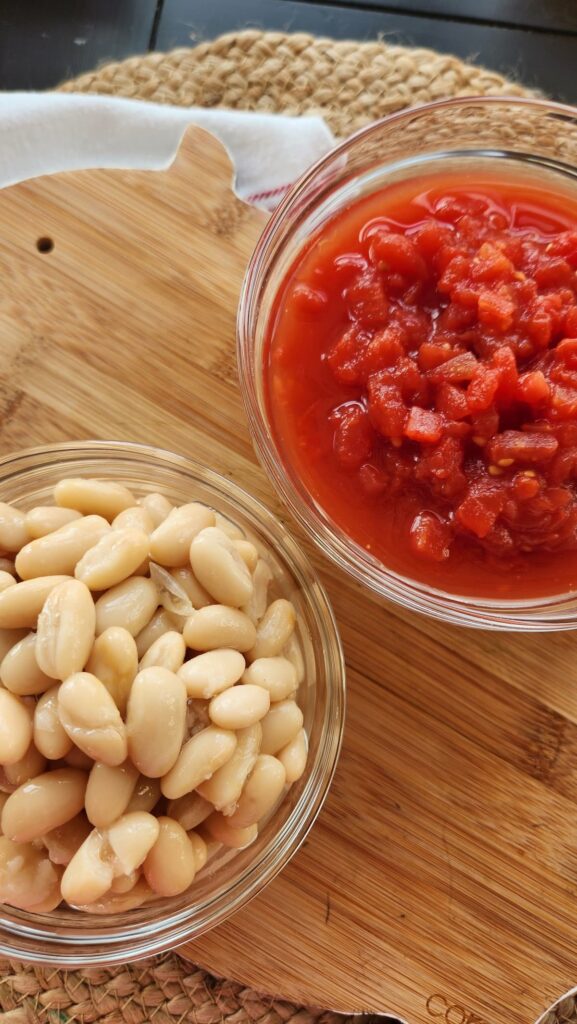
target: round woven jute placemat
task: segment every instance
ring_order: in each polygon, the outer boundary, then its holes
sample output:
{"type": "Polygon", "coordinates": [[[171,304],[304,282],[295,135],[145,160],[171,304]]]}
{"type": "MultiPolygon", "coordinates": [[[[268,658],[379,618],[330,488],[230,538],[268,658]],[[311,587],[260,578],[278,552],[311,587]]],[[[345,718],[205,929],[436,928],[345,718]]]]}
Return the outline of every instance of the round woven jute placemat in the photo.
{"type": "MultiPolygon", "coordinates": [[[[61,86],[60,91],[113,95],[183,106],[221,107],[293,114],[322,114],[337,137],[344,137],[367,123],[408,106],[437,99],[471,95],[528,95],[529,91],[488,70],[467,64],[456,58],[425,49],[409,49],[380,42],[362,43],[316,38],[302,34],[264,33],[252,30],[223,36],[190,49],[179,49],[167,54],[155,53],[105,65],[61,86]]],[[[305,1009],[259,994],[233,982],[216,979],[171,953],[150,960],[122,967],[69,971],[33,967],[10,961],[0,961],[0,1024],[175,1024],[186,1021],[209,1024],[337,1024],[346,1019],[319,1009],[305,1009]]],[[[568,1015],[568,1002],[559,1018],[553,1010],[546,1024],[577,1020],[568,1015]]]]}

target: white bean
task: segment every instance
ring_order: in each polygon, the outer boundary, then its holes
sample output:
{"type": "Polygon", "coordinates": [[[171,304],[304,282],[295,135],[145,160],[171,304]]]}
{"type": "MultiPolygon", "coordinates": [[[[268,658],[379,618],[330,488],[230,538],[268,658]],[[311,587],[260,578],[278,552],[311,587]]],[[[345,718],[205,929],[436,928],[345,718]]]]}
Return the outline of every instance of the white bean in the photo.
{"type": "Polygon", "coordinates": [[[81,513],[75,510],[53,506],[37,506],[26,513],[26,525],[31,539],[37,539],[53,532],[73,521],[81,518],[81,513]]]}
{"type": "Polygon", "coordinates": [[[154,492],[140,499],[138,503],[149,515],[153,523],[153,528],[156,529],[166,518],[173,511],[174,507],[164,495],[154,492]]]}
{"type": "Polygon", "coordinates": [[[208,699],[234,685],[241,677],[244,671],[246,663],[244,657],[237,651],[229,649],[217,649],[196,656],[188,661],[179,669],[178,674],[185,684],[188,696],[197,699],[201,698],[208,699]]]}
{"type": "Polygon", "coordinates": [[[166,775],[175,764],[180,752],[184,735],[186,716],[186,692],[184,684],[177,675],[161,667],[155,666],[140,671],[133,682],[128,703],[126,725],[130,758],[139,771],[149,777],[156,778],[166,775]]]}
{"type": "Polygon", "coordinates": [[[11,505],[0,501],[0,550],[11,553],[19,551],[30,539],[25,514],[11,505]]]}
{"type": "Polygon", "coordinates": [[[0,661],[2,661],[13,647],[28,635],[28,629],[6,629],[0,628],[0,661]]]}
{"type": "Polygon", "coordinates": [[[277,754],[279,761],[283,764],[286,774],[286,783],[291,784],[299,780],[305,771],[308,752],[308,738],[304,729],[301,729],[293,739],[283,748],[277,754]]]}
{"type": "Polygon", "coordinates": [[[91,832],[91,826],[84,814],[80,813],[69,821],[43,836],[42,841],[47,850],[50,860],[57,865],[66,866],[91,832]]]}
{"type": "Polygon", "coordinates": [[[7,689],[21,696],[36,695],[43,693],[54,685],[54,680],[41,670],[36,659],[36,633],[30,632],[9,650],[0,664],[0,678],[7,689]]]}
{"type": "Polygon", "coordinates": [[[7,588],[15,585],[17,581],[14,575],[9,572],[4,570],[0,570],[0,592],[7,589],[7,588]]]}
{"type": "Polygon", "coordinates": [[[196,871],[196,863],[195,854],[186,832],[177,822],[168,817],[163,816],[158,819],[160,829],[158,838],[144,861],[143,874],[152,890],[159,895],[166,897],[174,896],[183,892],[192,884],[196,871]]]}
{"type": "Polygon", "coordinates": [[[158,779],[149,779],[141,775],[137,782],[133,793],[126,810],[127,813],[135,811],[152,811],[155,807],[161,797],[160,782],[158,779]]]}
{"type": "MultiPolygon", "coordinates": [[[[255,764],[260,749],[262,734],[260,723],[256,723],[237,732],[237,746],[232,756],[226,764],[215,772],[210,779],[199,786],[197,792],[203,800],[209,802],[207,806],[213,805],[216,809],[227,815],[234,812],[245,783],[255,764]]],[[[192,828],[205,818],[200,818],[198,822],[185,826],[192,828]]],[[[182,800],[188,799],[183,796],[182,800]]]]}
{"type": "Polygon", "coordinates": [[[2,832],[16,842],[25,843],[41,837],[75,817],[83,809],[87,780],[86,773],[70,768],[61,768],[36,776],[22,785],[8,798],[2,813],[2,832]]]}
{"type": "Polygon", "coordinates": [[[260,558],[253,573],[253,593],[251,598],[242,610],[244,611],[255,625],[257,624],[266,612],[268,601],[268,590],[273,577],[272,572],[268,564],[264,559],[260,558]]]}
{"type": "MultiPolygon", "coordinates": [[[[158,605],[158,594],[156,586],[150,579],[139,577],[132,577],[107,591],[96,602],[96,632],[98,636],[113,625],[125,628],[134,637],[140,633],[151,619],[158,605]]],[[[2,597],[0,593],[0,603],[2,597]]]]}
{"type": "Polygon", "coordinates": [[[203,838],[197,833],[193,831],[188,831],[187,834],[194,855],[196,872],[198,874],[206,864],[209,854],[207,844],[203,838]]]}
{"type": "Polygon", "coordinates": [[[56,684],[44,693],[37,702],[34,714],[34,743],[38,751],[45,757],[51,760],[57,760],[65,757],[70,751],[73,745],[60,720],[58,712],[58,693],[60,684],[56,684]]]}
{"type": "Polygon", "coordinates": [[[292,741],[302,728],[303,724],[303,713],[294,700],[285,700],[273,705],[267,715],[262,721],[262,752],[266,754],[275,754],[285,747],[292,741]]]}
{"type": "Polygon", "coordinates": [[[29,629],[36,628],[37,620],[45,602],[54,588],[61,584],[70,580],[70,576],[59,575],[27,580],[0,592],[0,628],[7,630],[21,629],[25,627],[29,629]]]}
{"type": "Polygon", "coordinates": [[[190,563],[197,579],[217,603],[234,607],[240,607],[249,601],[253,592],[253,584],[250,572],[233,542],[219,528],[211,527],[200,531],[193,540],[190,546],[190,563]]]}
{"type": "Polygon", "coordinates": [[[109,827],[106,834],[108,842],[114,855],[114,874],[129,874],[142,865],[159,836],[160,828],[158,819],[147,812],[131,812],[125,814],[109,827]]]}
{"type": "Polygon", "coordinates": [[[252,622],[242,611],[225,606],[215,604],[197,610],[186,622],[183,633],[185,641],[189,647],[200,652],[213,650],[219,648],[232,648],[237,651],[245,652],[253,648],[256,641],[256,631],[252,622]]]}
{"type": "Polygon", "coordinates": [[[167,814],[173,819],[179,822],[186,832],[188,832],[193,829],[208,817],[213,812],[214,807],[196,791],[192,791],[177,799],[169,801],[167,807],[167,814]]]}
{"type": "Polygon", "coordinates": [[[94,514],[103,516],[107,520],[111,521],[122,511],[136,504],[136,499],[124,485],[111,481],[80,478],[69,478],[59,481],[54,490],[54,498],[57,505],[61,507],[72,508],[86,515],[94,514]]]}
{"type": "Polygon", "coordinates": [[[251,574],[254,572],[258,563],[259,556],[257,548],[249,541],[242,539],[238,540],[234,540],[233,543],[236,550],[239,553],[248,569],[251,574]]]}
{"type": "Polygon", "coordinates": [[[95,827],[104,828],[110,825],[126,811],[136,785],[139,775],[138,769],[129,761],[124,764],[112,767],[97,761],[93,766],[89,776],[86,789],[85,806],[88,819],[95,827]]]}
{"type": "Polygon", "coordinates": [[[279,760],[269,755],[261,754],[257,759],[253,770],[247,781],[234,814],[226,819],[231,828],[239,828],[244,829],[256,824],[272,809],[281,795],[286,781],[286,775],[284,767],[279,760]]]}
{"type": "Polygon", "coordinates": [[[0,901],[21,909],[30,910],[50,904],[54,908],[60,901],[59,883],[60,879],[60,870],[50,862],[44,849],[40,849],[30,844],[15,843],[3,835],[0,839],[0,901]]]}
{"type": "Polygon", "coordinates": [[[139,659],[143,657],[150,647],[154,643],[166,633],[174,631],[175,626],[173,617],[163,608],[159,608],[153,615],[149,622],[139,633],[136,637],[136,646],[139,659]]]}
{"type": "Polygon", "coordinates": [[[291,662],[295,669],[296,673],[297,687],[303,683],[305,676],[305,664],[301,646],[294,631],[283,649],[282,654],[285,658],[291,662]]]}
{"type": "Polygon", "coordinates": [[[155,528],[155,524],[149,512],[143,507],[135,505],[119,513],[112,522],[112,528],[115,530],[122,530],[128,528],[133,528],[141,530],[150,535],[155,528]]]}
{"type": "Polygon", "coordinates": [[[95,515],[80,518],[69,523],[50,533],[31,541],[22,548],[16,557],[15,564],[16,571],[23,580],[60,574],[65,575],[73,575],[76,565],[86,552],[100,541],[110,530],[110,526],[103,517],[95,515]]]}
{"type": "Polygon", "coordinates": [[[105,590],[122,582],[135,572],[147,556],[149,541],[148,535],[144,531],[134,528],[112,530],[86,551],[74,569],[75,577],[85,583],[90,590],[105,590]]]}
{"type": "Polygon", "coordinates": [[[252,661],[258,658],[278,656],[287,643],[294,630],[296,619],[295,610],[291,602],[283,598],[279,598],[271,603],[257,627],[255,644],[248,653],[248,659],[252,661]]]}
{"type": "Polygon", "coordinates": [[[230,826],[228,819],[218,812],[214,812],[203,824],[203,831],[213,839],[225,846],[237,849],[243,849],[249,846],[256,840],[258,833],[258,827],[255,823],[244,828],[235,828],[230,826]]]}
{"type": "Polygon", "coordinates": [[[126,731],[117,707],[104,685],[92,673],[80,672],[72,675],[63,682],[59,689],[58,698],[58,708],[60,719],[65,730],[76,746],[94,760],[113,766],[119,765],[127,759],[127,744],[126,731]]]}
{"type": "Polygon", "coordinates": [[[184,566],[188,564],[190,546],[193,539],[201,530],[214,524],[214,514],[211,509],[199,503],[189,503],[174,509],[168,515],[154,531],[150,538],[150,556],[153,561],[168,567],[184,566]]]}
{"type": "Polygon", "coordinates": [[[5,777],[9,784],[18,788],[26,782],[45,771],[47,764],[45,757],[38,750],[32,741],[23,757],[16,762],[4,766],[4,771],[5,777]]]}
{"type": "Polygon", "coordinates": [[[71,858],[62,876],[61,885],[62,896],[71,906],[89,904],[103,897],[109,891],[114,875],[114,869],[105,835],[97,829],[93,829],[71,858]]]}
{"type": "Polygon", "coordinates": [[[212,603],[212,599],[210,595],[200,584],[189,567],[178,567],[170,570],[170,574],[177,585],[187,596],[194,609],[199,609],[212,603]]]}
{"type": "Polygon", "coordinates": [[[270,708],[270,696],[268,691],[258,686],[247,684],[230,688],[212,698],[209,705],[209,715],[214,724],[222,728],[231,729],[235,731],[249,727],[264,718],[270,708]]]}
{"type": "Polygon", "coordinates": [[[32,740],[32,724],[28,709],[21,698],[0,687],[0,764],[6,766],[19,761],[25,755],[32,740]]]}
{"type": "Polygon", "coordinates": [[[172,630],[165,633],[152,643],[143,656],[140,663],[140,669],[156,666],[162,667],[176,674],[182,666],[186,655],[186,644],[181,634],[172,630]]]}
{"type": "Polygon", "coordinates": [[[261,687],[269,691],[271,703],[284,700],[295,692],[297,688],[297,674],[294,666],[287,658],[281,657],[261,658],[256,660],[246,669],[241,678],[243,684],[253,684],[261,687]]]}
{"type": "Polygon", "coordinates": [[[232,540],[241,540],[245,539],[245,535],[241,528],[224,515],[218,512],[214,512],[214,525],[232,540]]]}
{"type": "Polygon", "coordinates": [[[42,671],[48,676],[62,680],[83,669],[87,661],[94,642],[96,613],[90,590],[78,580],[70,580],[56,586],[48,596],[38,617],[35,653],[37,662],[42,671]]]}
{"type": "Polygon", "coordinates": [[[173,767],[161,780],[162,794],[172,800],[176,799],[191,791],[212,776],[233,755],[237,742],[236,734],[231,731],[210,726],[196,734],[185,743],[173,767]]]}
{"type": "Polygon", "coordinates": [[[96,639],[86,666],[86,671],[96,676],[103,684],[109,692],[120,712],[121,716],[125,716],[129,692],[138,669],[138,654],[135,639],[124,627],[112,626],[102,632],[96,639]]]}
{"type": "Polygon", "coordinates": [[[142,877],[127,893],[116,893],[112,890],[108,893],[87,905],[76,904],[77,909],[90,914],[105,915],[122,915],[149,902],[154,898],[154,894],[144,879],[142,877]]]}

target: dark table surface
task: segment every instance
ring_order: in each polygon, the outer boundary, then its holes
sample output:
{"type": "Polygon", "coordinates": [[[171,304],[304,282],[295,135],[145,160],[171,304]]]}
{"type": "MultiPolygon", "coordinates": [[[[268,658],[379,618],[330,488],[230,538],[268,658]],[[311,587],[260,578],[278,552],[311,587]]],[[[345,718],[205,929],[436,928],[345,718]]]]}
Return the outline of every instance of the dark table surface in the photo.
{"type": "Polygon", "coordinates": [[[0,0],[0,89],[45,89],[108,61],[143,52],[190,45],[228,31],[249,27],[302,32],[363,40],[382,38],[407,45],[426,46],[476,62],[541,90],[550,97],[577,104],[577,0],[207,0],[48,0],[0,0]]]}

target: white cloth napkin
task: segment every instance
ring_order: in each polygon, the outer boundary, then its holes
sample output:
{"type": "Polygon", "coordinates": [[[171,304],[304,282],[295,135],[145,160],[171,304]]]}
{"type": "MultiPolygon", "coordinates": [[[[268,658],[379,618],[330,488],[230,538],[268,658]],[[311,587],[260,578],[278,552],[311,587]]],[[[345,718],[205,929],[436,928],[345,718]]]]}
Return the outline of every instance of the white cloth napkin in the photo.
{"type": "Polygon", "coordinates": [[[224,143],[235,167],[235,190],[240,197],[265,209],[273,209],[291,185],[308,167],[335,144],[332,134],[321,117],[296,117],[196,108],[182,108],[107,97],[49,93],[0,93],[0,187],[42,174],[66,170],[105,167],[144,169],[161,169],[170,165],[176,153],[180,139],[187,124],[195,123],[211,132],[224,143]]]}

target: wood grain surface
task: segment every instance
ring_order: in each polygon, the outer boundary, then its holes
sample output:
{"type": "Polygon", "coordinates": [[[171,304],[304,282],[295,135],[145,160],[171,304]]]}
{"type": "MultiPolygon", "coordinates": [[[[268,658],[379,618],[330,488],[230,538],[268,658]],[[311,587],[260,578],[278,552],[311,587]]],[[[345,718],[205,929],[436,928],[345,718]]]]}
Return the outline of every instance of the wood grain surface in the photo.
{"type": "MultiPolygon", "coordinates": [[[[531,1024],[545,1007],[575,982],[577,919],[577,673],[574,635],[506,635],[461,630],[372,601],[303,542],[328,588],[341,627],[348,667],[348,718],[343,755],[327,805],[306,844],[283,874],[241,914],[181,952],[209,969],[275,995],[341,1010],[382,1009],[416,1024],[531,1024]]],[[[174,166],[167,172],[100,171],[62,174],[14,186],[0,193],[0,449],[5,452],[36,444],[91,437],[137,440],[188,454],[229,475],[287,518],[255,460],[245,424],[235,370],[234,319],[242,273],[265,217],[233,198],[229,160],[218,143],[198,129],[190,129],[174,166]],[[49,253],[37,249],[40,237],[53,241],[49,253]]]]}

